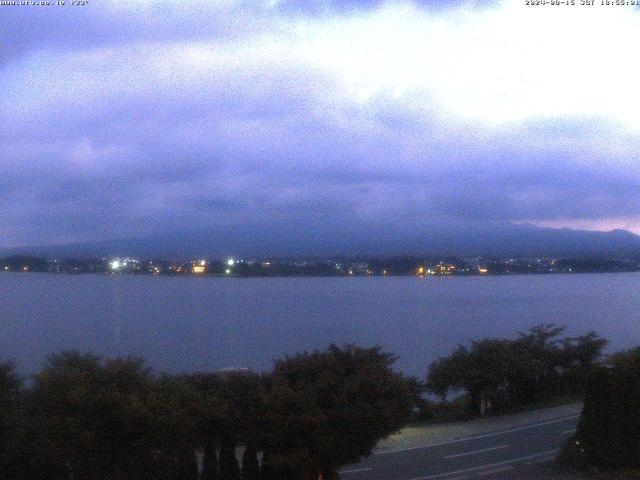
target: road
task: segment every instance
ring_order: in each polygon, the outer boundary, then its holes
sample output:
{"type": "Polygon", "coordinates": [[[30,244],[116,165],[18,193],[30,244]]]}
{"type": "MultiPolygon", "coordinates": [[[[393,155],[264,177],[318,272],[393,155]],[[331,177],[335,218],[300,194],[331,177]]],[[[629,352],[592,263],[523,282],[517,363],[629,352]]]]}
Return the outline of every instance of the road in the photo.
{"type": "Polygon", "coordinates": [[[377,451],[360,463],[343,468],[340,472],[342,480],[457,480],[479,478],[508,471],[518,464],[547,461],[555,456],[563,443],[575,430],[579,415],[568,415],[560,417],[467,437],[426,445],[377,451]]]}

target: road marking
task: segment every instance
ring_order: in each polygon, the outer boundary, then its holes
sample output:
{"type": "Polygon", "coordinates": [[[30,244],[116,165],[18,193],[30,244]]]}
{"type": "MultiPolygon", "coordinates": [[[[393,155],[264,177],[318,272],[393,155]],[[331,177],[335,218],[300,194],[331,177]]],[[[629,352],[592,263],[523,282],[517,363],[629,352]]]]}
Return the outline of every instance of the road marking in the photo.
{"type": "Polygon", "coordinates": [[[550,461],[554,459],[555,457],[555,455],[551,455],[551,456],[541,458],[534,461],[536,463],[545,463],[550,461]]]}
{"type": "Polygon", "coordinates": [[[570,429],[568,430],[562,431],[561,434],[566,434],[573,433],[577,430],[575,429],[570,429]]]}
{"type": "Polygon", "coordinates": [[[477,473],[477,477],[482,477],[502,473],[513,470],[516,467],[512,466],[504,466],[498,468],[477,473]]]}
{"type": "Polygon", "coordinates": [[[486,470],[491,468],[520,462],[534,458],[547,456],[558,452],[560,450],[558,449],[553,450],[516,458],[500,462],[455,471],[444,473],[420,477],[416,477],[410,480],[429,480],[439,478],[448,477],[454,475],[476,471],[486,470]]]}
{"type": "Polygon", "coordinates": [[[478,435],[455,439],[438,443],[429,444],[425,444],[417,446],[393,449],[375,451],[373,455],[381,455],[413,450],[422,449],[457,443],[484,438],[487,438],[499,435],[525,430],[578,418],[581,415],[577,414],[552,420],[501,431],[478,435]]]}
{"type": "Polygon", "coordinates": [[[361,469],[342,470],[337,473],[342,474],[347,474],[360,472],[369,471],[373,469],[371,468],[359,468],[361,469]]]}
{"type": "Polygon", "coordinates": [[[508,448],[509,445],[502,445],[500,446],[488,448],[457,454],[450,455],[443,457],[446,459],[450,459],[455,458],[482,453],[495,450],[501,449],[508,448]]]}

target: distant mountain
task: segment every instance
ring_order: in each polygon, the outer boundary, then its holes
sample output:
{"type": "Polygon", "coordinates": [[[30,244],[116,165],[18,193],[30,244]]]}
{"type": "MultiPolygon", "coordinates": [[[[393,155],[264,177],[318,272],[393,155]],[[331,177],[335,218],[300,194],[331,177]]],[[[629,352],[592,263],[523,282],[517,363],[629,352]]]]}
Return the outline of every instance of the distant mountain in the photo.
{"type": "Polygon", "coordinates": [[[566,256],[579,255],[640,255],[640,236],[621,230],[607,232],[544,228],[527,224],[485,223],[466,224],[447,222],[433,223],[429,222],[415,227],[411,232],[392,226],[373,228],[355,225],[316,225],[305,228],[261,225],[253,228],[180,232],[150,237],[120,239],[97,242],[38,247],[25,247],[0,250],[1,255],[25,253],[53,256],[66,256],[79,257],[120,255],[181,258],[198,256],[217,257],[229,255],[248,256],[357,255],[441,255],[464,256],[495,255],[505,256],[542,255],[566,256]]]}

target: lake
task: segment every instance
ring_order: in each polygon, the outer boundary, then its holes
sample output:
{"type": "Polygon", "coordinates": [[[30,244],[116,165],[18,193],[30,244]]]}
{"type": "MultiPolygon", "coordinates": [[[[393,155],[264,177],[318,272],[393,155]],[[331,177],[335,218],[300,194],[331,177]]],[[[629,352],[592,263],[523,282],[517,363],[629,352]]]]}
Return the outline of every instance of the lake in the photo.
{"type": "Polygon", "coordinates": [[[120,275],[70,275],[2,273],[0,277],[0,358],[15,358],[22,373],[37,371],[49,353],[71,348],[111,356],[134,355],[144,357],[155,370],[176,373],[238,366],[260,371],[269,369],[276,357],[306,349],[324,348],[330,343],[354,342],[365,347],[378,344],[398,355],[397,369],[423,377],[430,361],[449,353],[458,343],[485,337],[512,337],[538,323],[566,324],[568,335],[580,335],[592,329],[611,341],[610,350],[640,345],[640,273],[447,277],[291,278],[187,278],[120,275]]]}

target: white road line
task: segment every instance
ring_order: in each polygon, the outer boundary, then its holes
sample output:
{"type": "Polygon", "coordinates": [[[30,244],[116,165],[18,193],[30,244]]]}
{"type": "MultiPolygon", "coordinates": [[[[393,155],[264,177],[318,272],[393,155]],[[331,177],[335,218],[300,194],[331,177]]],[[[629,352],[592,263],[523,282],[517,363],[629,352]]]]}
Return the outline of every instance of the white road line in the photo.
{"type": "Polygon", "coordinates": [[[502,473],[513,470],[515,468],[512,466],[502,466],[504,467],[499,467],[494,469],[478,472],[476,476],[481,477],[502,473]]]}
{"type": "Polygon", "coordinates": [[[561,434],[566,434],[573,433],[577,430],[575,429],[570,429],[568,430],[562,431],[561,434]]]}
{"type": "Polygon", "coordinates": [[[359,468],[361,469],[342,470],[337,473],[342,474],[347,474],[360,472],[369,471],[373,469],[371,468],[359,468]]]}
{"type": "Polygon", "coordinates": [[[375,451],[373,455],[381,455],[413,450],[430,448],[439,446],[446,445],[468,441],[484,438],[487,438],[500,435],[525,430],[578,418],[580,415],[576,414],[571,416],[561,418],[529,425],[491,433],[472,436],[431,444],[425,444],[417,446],[393,449],[375,451]]]}
{"type": "Polygon", "coordinates": [[[555,455],[551,455],[551,456],[541,458],[534,461],[536,463],[545,463],[551,461],[555,458],[555,455]]]}
{"type": "Polygon", "coordinates": [[[420,477],[416,477],[410,480],[429,480],[439,478],[448,477],[454,475],[471,472],[484,470],[504,465],[521,462],[522,461],[539,457],[547,456],[558,452],[560,450],[558,449],[548,451],[526,456],[516,458],[500,462],[455,471],[420,477]]]}
{"type": "Polygon", "coordinates": [[[502,445],[500,446],[488,448],[457,454],[450,455],[443,457],[446,459],[450,459],[455,458],[482,453],[501,449],[508,448],[509,445],[502,445]]]}

